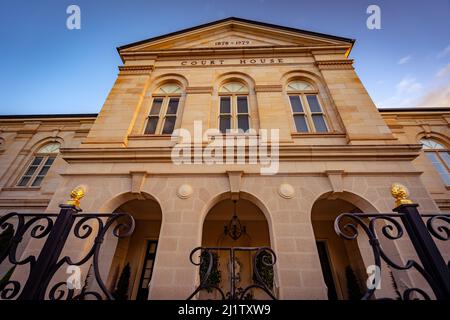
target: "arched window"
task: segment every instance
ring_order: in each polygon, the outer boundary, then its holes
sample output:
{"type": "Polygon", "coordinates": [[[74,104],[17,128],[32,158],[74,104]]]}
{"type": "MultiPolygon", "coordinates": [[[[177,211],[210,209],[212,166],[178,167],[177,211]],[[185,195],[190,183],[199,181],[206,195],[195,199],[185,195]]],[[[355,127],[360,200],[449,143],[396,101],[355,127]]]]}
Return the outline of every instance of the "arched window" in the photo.
{"type": "Polygon", "coordinates": [[[293,115],[295,125],[297,132],[328,132],[328,129],[324,113],[318,98],[317,90],[310,84],[304,81],[297,80],[288,83],[286,90],[289,97],[290,104],[293,115]]]}
{"type": "Polygon", "coordinates": [[[55,159],[59,152],[60,148],[60,143],[56,142],[52,142],[43,146],[38,150],[30,164],[25,172],[17,184],[17,186],[24,187],[36,187],[40,186],[44,178],[48,172],[55,159]]]}
{"type": "Polygon", "coordinates": [[[448,148],[443,145],[435,140],[431,139],[424,138],[419,141],[423,144],[423,149],[425,153],[436,169],[441,176],[446,186],[450,186],[450,157],[448,148]]]}
{"type": "Polygon", "coordinates": [[[225,133],[230,130],[235,129],[242,129],[244,132],[250,129],[250,120],[248,96],[248,89],[244,84],[237,82],[229,82],[222,86],[219,91],[220,100],[219,111],[219,128],[222,133],[225,133]]]}
{"type": "Polygon", "coordinates": [[[182,89],[178,84],[172,83],[168,83],[158,88],[153,95],[153,100],[152,104],[145,128],[144,134],[172,134],[176,123],[182,91],[182,89]]]}

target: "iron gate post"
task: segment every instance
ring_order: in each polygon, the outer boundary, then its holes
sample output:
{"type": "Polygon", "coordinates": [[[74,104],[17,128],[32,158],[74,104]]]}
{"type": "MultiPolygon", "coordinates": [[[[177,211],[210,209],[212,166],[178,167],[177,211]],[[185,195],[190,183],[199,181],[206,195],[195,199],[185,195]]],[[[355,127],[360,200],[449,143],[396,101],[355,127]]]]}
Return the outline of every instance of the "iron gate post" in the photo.
{"type": "Polygon", "coordinates": [[[56,264],[69,235],[75,220],[75,214],[81,211],[76,205],[63,204],[60,206],[61,210],[51,230],[33,267],[31,268],[29,276],[19,297],[18,300],[43,300],[45,297],[45,292],[53,274],[52,269],[56,264]]]}
{"type": "Polygon", "coordinates": [[[450,272],[440,252],[432,238],[420,214],[417,209],[418,205],[416,204],[403,204],[392,210],[401,214],[402,212],[401,219],[424,268],[430,275],[433,281],[430,285],[435,293],[437,299],[442,300],[440,299],[450,300],[450,272]]]}

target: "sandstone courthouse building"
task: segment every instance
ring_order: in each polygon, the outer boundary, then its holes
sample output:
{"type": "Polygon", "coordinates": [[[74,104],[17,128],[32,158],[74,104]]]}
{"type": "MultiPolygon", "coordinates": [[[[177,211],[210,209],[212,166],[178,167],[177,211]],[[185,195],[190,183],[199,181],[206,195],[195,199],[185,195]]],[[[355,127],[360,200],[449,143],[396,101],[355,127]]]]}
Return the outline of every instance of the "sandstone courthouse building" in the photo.
{"type": "MultiPolygon", "coordinates": [[[[112,237],[106,238],[102,250],[100,270],[108,288],[114,289],[126,263],[130,266],[129,299],[185,299],[193,292],[199,280],[198,268],[189,261],[190,251],[199,246],[219,247],[224,246],[271,247],[277,256],[272,279],[274,295],[280,299],[348,299],[348,268],[352,270],[360,285],[365,287],[366,269],[371,257],[369,244],[342,241],[333,230],[333,220],[342,212],[392,212],[394,205],[390,192],[393,182],[405,185],[422,213],[450,213],[450,133],[450,108],[377,109],[353,68],[353,60],[348,58],[355,40],[236,18],[229,18],[120,47],[118,51],[123,62],[115,82],[99,114],[77,114],[0,116],[0,215],[13,211],[34,213],[59,212],[59,204],[66,202],[71,191],[78,185],[86,185],[86,195],[81,201],[82,211],[100,213],[127,212],[135,218],[136,226],[133,236],[118,240],[112,237]],[[220,135],[230,129],[253,129],[254,133],[235,133],[259,138],[260,129],[278,129],[278,171],[274,174],[261,174],[261,162],[227,163],[174,164],[171,154],[177,141],[171,137],[174,130],[185,129],[192,134],[199,123],[203,131],[216,128],[220,135]],[[245,229],[244,235],[235,240],[223,231],[235,212],[245,229]]],[[[246,252],[237,256],[239,268],[238,286],[246,287],[252,281],[250,257],[246,252]]],[[[64,250],[77,258],[88,247],[82,239],[68,240],[64,250]]],[[[405,261],[412,255],[409,243],[399,241],[390,249],[394,256],[405,261]]],[[[226,291],[230,262],[221,254],[218,267],[222,278],[219,284],[226,291]]],[[[405,273],[397,272],[393,274],[400,288],[421,281],[405,273]]],[[[393,296],[389,275],[384,275],[380,296],[393,296]]],[[[37,240],[32,239],[21,252],[38,252],[37,240]]],[[[213,137],[204,135],[196,147],[202,149],[213,137]]],[[[216,293],[205,292],[195,297],[205,298],[216,293]]],[[[4,274],[9,266],[3,266],[0,270],[4,274]]]]}

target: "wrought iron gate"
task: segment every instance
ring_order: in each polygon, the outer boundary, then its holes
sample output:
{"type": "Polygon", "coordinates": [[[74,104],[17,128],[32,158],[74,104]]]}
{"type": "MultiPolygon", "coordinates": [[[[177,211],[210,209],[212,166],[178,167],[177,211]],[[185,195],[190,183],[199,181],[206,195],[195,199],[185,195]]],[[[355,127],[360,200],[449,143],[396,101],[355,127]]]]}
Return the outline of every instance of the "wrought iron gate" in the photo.
{"type": "MultiPolygon", "coordinates": [[[[375,265],[381,270],[383,260],[391,268],[402,271],[415,270],[420,273],[429,285],[437,300],[450,300],[450,261],[445,262],[433,238],[443,241],[450,240],[450,214],[420,214],[417,208],[418,206],[407,199],[408,194],[406,188],[400,185],[395,185],[392,190],[393,195],[397,200],[398,205],[394,213],[378,213],[374,214],[354,213],[345,213],[338,216],[334,223],[335,230],[338,235],[347,240],[356,240],[361,229],[368,238],[372,251],[375,265]],[[394,261],[383,248],[379,236],[383,234],[384,240],[397,240],[404,237],[405,231],[413,246],[420,261],[410,260],[403,264],[394,261]]],[[[405,290],[399,297],[403,300],[408,300],[421,298],[428,300],[433,298],[422,288],[412,287],[405,290]]],[[[373,298],[376,291],[376,286],[367,289],[362,298],[364,300],[373,298]]]]}
{"type": "Polygon", "coordinates": [[[72,200],[69,200],[69,204],[60,205],[60,214],[44,214],[10,213],[0,218],[0,232],[13,228],[14,232],[11,239],[3,252],[0,252],[0,264],[7,259],[12,266],[12,271],[17,267],[28,266],[29,271],[27,279],[23,284],[17,280],[4,279],[0,286],[0,298],[4,300],[42,300],[46,299],[55,300],[107,299],[114,300],[113,296],[106,287],[99,269],[99,261],[101,246],[109,229],[115,237],[129,237],[134,230],[135,224],[133,217],[125,213],[102,214],[98,213],[80,213],[79,200],[85,193],[75,189],[72,193],[72,200]],[[73,288],[65,281],[52,283],[52,280],[57,272],[61,272],[63,266],[86,266],[91,263],[94,278],[99,290],[94,291],[84,287],[80,291],[73,288]],[[84,257],[74,261],[68,256],[60,257],[69,235],[84,240],[94,236],[93,242],[84,257]],[[25,257],[18,257],[18,247],[22,243],[24,235],[29,231],[31,237],[30,242],[47,237],[38,256],[31,254],[25,257]]]}
{"type": "Polygon", "coordinates": [[[274,251],[268,247],[197,247],[191,251],[190,258],[191,263],[200,267],[200,284],[188,298],[188,300],[192,299],[200,292],[204,290],[209,291],[215,291],[219,293],[221,299],[238,300],[250,299],[252,289],[258,289],[266,293],[270,299],[277,300],[273,291],[273,267],[276,262],[276,256],[274,251]],[[236,252],[247,252],[252,255],[252,263],[251,267],[253,278],[252,276],[253,283],[244,288],[237,287],[236,282],[237,278],[236,261],[236,252]],[[211,281],[218,265],[215,257],[216,251],[227,254],[230,267],[229,270],[229,291],[225,293],[219,282],[215,281],[211,281]],[[268,280],[263,275],[268,272],[272,274],[272,279],[268,280]],[[263,269],[267,270],[264,274],[263,269]]]}

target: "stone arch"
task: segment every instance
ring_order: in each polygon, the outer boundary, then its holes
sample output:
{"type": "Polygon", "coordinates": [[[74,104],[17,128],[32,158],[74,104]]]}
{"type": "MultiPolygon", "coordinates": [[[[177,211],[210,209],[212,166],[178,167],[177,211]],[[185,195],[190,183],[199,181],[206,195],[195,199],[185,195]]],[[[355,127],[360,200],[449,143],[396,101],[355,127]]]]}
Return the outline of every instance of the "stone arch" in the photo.
{"type": "Polygon", "coordinates": [[[417,133],[416,139],[417,143],[420,143],[420,140],[423,139],[430,139],[435,140],[440,143],[444,145],[448,149],[450,149],[450,138],[440,133],[434,131],[428,132],[423,131],[418,134],[417,133]]]}
{"type": "MultiPolygon", "coordinates": [[[[251,192],[245,191],[241,191],[239,195],[242,199],[248,200],[258,207],[264,215],[265,218],[268,224],[270,240],[272,247],[274,247],[275,239],[273,231],[273,220],[267,206],[264,202],[251,192]]],[[[201,211],[200,220],[200,224],[203,225],[208,214],[215,205],[224,200],[231,199],[231,194],[228,190],[228,192],[221,192],[211,197],[208,201],[203,207],[201,211]]],[[[199,239],[199,243],[201,243],[202,234],[200,232],[199,239]]]]}
{"type": "Polygon", "coordinates": [[[28,146],[27,151],[35,152],[47,144],[55,142],[61,143],[60,144],[62,148],[64,144],[64,140],[62,137],[58,136],[52,136],[50,137],[48,136],[33,142],[33,143],[29,148],[28,146]]]}
{"type": "Polygon", "coordinates": [[[182,96],[186,93],[186,89],[189,85],[188,79],[184,76],[180,74],[176,73],[167,73],[158,76],[153,79],[152,80],[147,91],[146,96],[152,97],[151,96],[157,88],[163,85],[168,83],[173,82],[181,86],[183,90],[182,96]]]}
{"type": "Polygon", "coordinates": [[[254,94],[255,86],[255,82],[253,78],[249,75],[245,73],[241,72],[237,72],[236,71],[232,72],[227,72],[223,73],[216,78],[214,82],[213,93],[213,94],[217,94],[221,86],[223,86],[225,83],[235,81],[240,82],[244,84],[248,87],[250,93],[254,94]]]}
{"type": "MultiPolygon", "coordinates": [[[[204,206],[201,212],[200,222],[201,224],[201,233],[199,241],[202,246],[211,247],[257,247],[266,246],[270,247],[275,251],[274,246],[272,226],[272,220],[266,205],[257,197],[249,192],[241,191],[239,195],[237,206],[237,214],[243,226],[246,226],[246,233],[236,240],[231,239],[223,233],[223,228],[230,219],[233,211],[233,205],[230,192],[221,192],[212,197],[204,206]]],[[[238,286],[246,287],[252,283],[252,254],[237,251],[236,256],[242,267],[241,281],[238,286]]],[[[229,288],[228,274],[225,267],[229,265],[229,256],[223,252],[222,256],[219,249],[218,253],[219,263],[219,268],[222,274],[222,280],[220,284],[226,292],[229,288]]],[[[278,287],[278,272],[276,263],[273,269],[273,283],[274,287],[278,287]]],[[[257,289],[254,293],[257,297],[264,299],[268,296],[257,289]]],[[[201,299],[210,298],[212,296],[205,295],[201,295],[201,299]]]]}
{"type": "Polygon", "coordinates": [[[155,200],[161,208],[161,201],[155,196],[149,193],[145,192],[141,192],[140,194],[136,194],[126,191],[127,192],[122,192],[115,195],[110,198],[99,207],[99,213],[110,213],[114,211],[118,207],[124,203],[131,200],[155,200]]]}
{"type": "Polygon", "coordinates": [[[127,192],[115,196],[102,205],[99,212],[126,212],[133,216],[136,224],[134,232],[130,237],[117,239],[108,231],[105,241],[105,248],[102,249],[102,256],[106,256],[108,261],[104,261],[104,272],[107,285],[110,290],[113,291],[119,277],[126,264],[129,264],[131,269],[129,288],[129,299],[147,299],[150,282],[162,223],[162,208],[159,201],[154,197],[147,193],[142,193],[138,195],[127,192]]]}
{"type": "Polygon", "coordinates": [[[350,212],[377,212],[376,208],[366,199],[352,192],[346,191],[333,196],[331,192],[325,192],[318,196],[313,202],[310,209],[311,215],[310,217],[320,261],[324,281],[328,289],[328,295],[329,299],[350,299],[352,289],[354,294],[361,294],[365,292],[365,282],[366,278],[365,265],[371,257],[364,252],[367,250],[366,241],[363,234],[354,241],[346,241],[338,236],[334,229],[334,221],[339,214],[350,212]]]}
{"type": "MultiPolygon", "coordinates": [[[[367,213],[375,213],[380,212],[378,208],[371,202],[363,196],[358,194],[351,191],[345,191],[333,197],[334,198],[338,198],[353,204],[364,212],[367,213]]],[[[308,212],[312,212],[312,209],[315,203],[319,200],[330,198],[333,192],[331,190],[322,193],[315,198],[311,203],[308,212]]],[[[313,217],[310,216],[311,222],[313,217]]]]}

